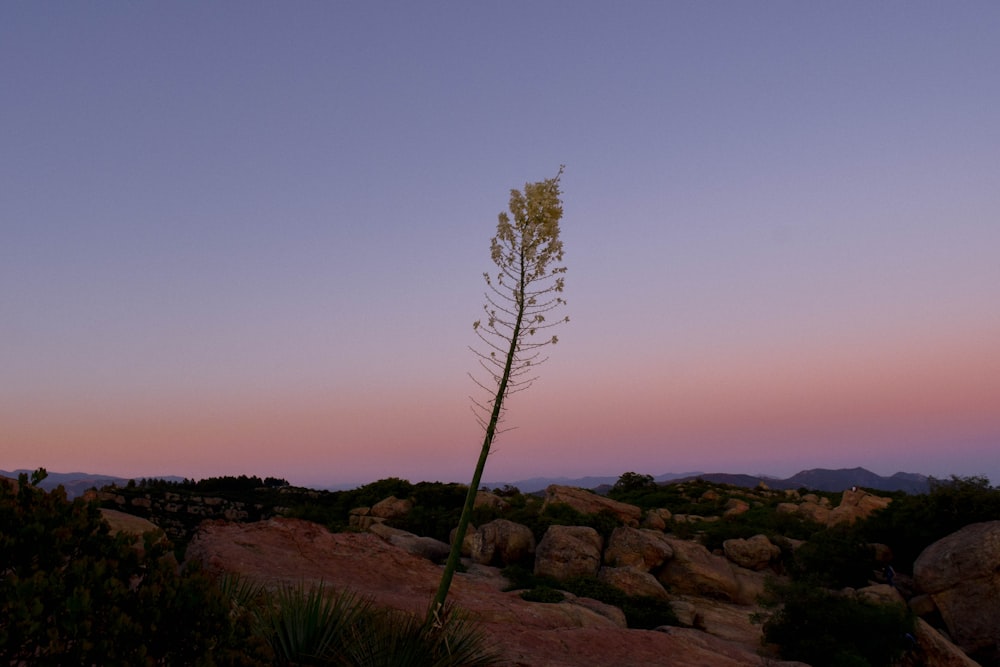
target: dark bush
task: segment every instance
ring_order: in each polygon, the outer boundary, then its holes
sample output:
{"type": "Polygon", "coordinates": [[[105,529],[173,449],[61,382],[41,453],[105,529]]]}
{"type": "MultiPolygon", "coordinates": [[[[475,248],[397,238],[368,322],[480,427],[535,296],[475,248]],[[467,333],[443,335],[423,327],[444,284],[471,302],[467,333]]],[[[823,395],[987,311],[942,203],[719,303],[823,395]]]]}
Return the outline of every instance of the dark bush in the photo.
{"type": "Polygon", "coordinates": [[[926,494],[897,496],[888,507],[872,516],[859,527],[862,533],[869,541],[887,543],[893,550],[896,570],[912,573],[912,564],[923,550],[932,543],[972,523],[1000,519],[1000,487],[991,487],[986,477],[961,477],[953,476],[948,480],[930,479],[930,491],[926,494]]]}
{"type": "Polygon", "coordinates": [[[805,662],[815,667],[887,667],[895,663],[908,648],[907,635],[913,632],[914,620],[904,605],[883,605],[836,594],[823,589],[799,583],[773,591],[780,608],[764,625],[764,634],[766,641],[778,644],[782,658],[805,662]]]}
{"type": "Polygon", "coordinates": [[[625,616],[628,627],[636,629],[651,629],[665,625],[677,625],[678,621],[672,608],[667,601],[644,596],[629,596],[617,588],[594,577],[576,577],[563,582],[547,577],[538,577],[522,566],[509,566],[502,571],[510,583],[508,590],[528,589],[520,595],[525,600],[537,602],[559,602],[565,599],[561,591],[566,591],[578,597],[590,598],[621,608],[625,616]]]}
{"type": "Polygon", "coordinates": [[[454,483],[449,484],[421,482],[414,486],[408,497],[413,500],[413,508],[407,515],[391,521],[392,526],[420,535],[432,537],[448,544],[451,531],[457,526],[467,494],[467,486],[454,483]]]}
{"type": "Polygon", "coordinates": [[[540,585],[521,592],[520,597],[526,601],[546,603],[557,603],[565,600],[565,596],[563,592],[549,586],[540,585]]]}
{"type": "Polygon", "coordinates": [[[878,568],[874,549],[855,527],[838,526],[817,532],[794,553],[790,570],[793,578],[810,581],[816,585],[834,589],[846,587],[865,587],[878,568]]]}
{"type": "Polygon", "coordinates": [[[230,614],[229,605],[214,582],[196,568],[179,569],[168,542],[147,536],[141,549],[133,546],[134,538],[124,535],[112,536],[97,507],[79,499],[69,503],[61,486],[51,493],[33,487],[22,474],[17,492],[8,484],[0,483],[0,630],[0,664],[63,665],[193,665],[254,664],[253,642],[230,614]]]}

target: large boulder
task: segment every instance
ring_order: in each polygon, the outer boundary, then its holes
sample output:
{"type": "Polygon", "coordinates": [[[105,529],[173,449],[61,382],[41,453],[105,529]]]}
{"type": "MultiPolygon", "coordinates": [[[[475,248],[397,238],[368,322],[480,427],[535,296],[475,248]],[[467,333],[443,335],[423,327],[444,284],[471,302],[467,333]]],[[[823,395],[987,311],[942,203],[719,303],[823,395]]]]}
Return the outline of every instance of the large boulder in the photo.
{"type": "Polygon", "coordinates": [[[406,516],[413,509],[413,501],[409,499],[400,499],[393,496],[390,496],[372,506],[370,512],[371,516],[383,519],[392,519],[406,516]]]}
{"type": "Polygon", "coordinates": [[[772,543],[765,535],[759,534],[747,539],[731,539],[723,541],[723,550],[727,559],[741,567],[757,571],[765,569],[770,565],[771,561],[779,557],[781,552],[780,548],[772,543]]]}
{"type": "Polygon", "coordinates": [[[509,507],[509,503],[501,497],[491,492],[483,490],[478,490],[474,502],[474,508],[489,508],[500,512],[504,511],[509,507]]]}
{"type": "Polygon", "coordinates": [[[164,536],[164,531],[158,526],[146,519],[141,517],[116,510],[102,508],[100,511],[102,517],[111,529],[112,534],[124,533],[135,536],[141,536],[145,533],[152,532],[156,534],[158,538],[164,536]]]}
{"type": "Polygon", "coordinates": [[[685,540],[667,538],[673,552],[673,558],[666,562],[657,575],[657,579],[670,591],[732,601],[740,600],[740,584],[731,565],[725,558],[712,554],[702,545],[685,540]]]}
{"type": "Polygon", "coordinates": [[[736,498],[732,498],[727,501],[725,507],[724,516],[729,517],[745,514],[750,508],[750,504],[744,500],[736,498]]]}
{"type": "Polygon", "coordinates": [[[604,563],[609,566],[618,568],[623,567],[633,567],[648,572],[657,568],[673,556],[673,551],[666,536],[661,532],[650,529],[640,529],[628,527],[620,527],[613,530],[604,553],[604,563]]]}
{"type": "Polygon", "coordinates": [[[424,558],[436,563],[442,563],[447,559],[450,552],[449,545],[430,537],[420,536],[401,529],[394,528],[382,523],[375,523],[369,526],[368,530],[379,537],[413,555],[424,558]]]}
{"type": "Polygon", "coordinates": [[[581,576],[596,576],[601,565],[603,540],[596,530],[590,527],[553,525],[548,527],[536,550],[534,573],[539,576],[551,576],[559,581],[581,576]]]}
{"type": "Polygon", "coordinates": [[[889,505],[892,499],[875,495],[859,489],[855,490],[848,489],[844,491],[839,505],[830,511],[826,525],[833,526],[841,524],[850,525],[859,520],[869,517],[873,512],[883,509],[889,505]]]}
{"type": "Polygon", "coordinates": [[[918,649],[907,654],[900,663],[901,667],[980,667],[979,663],[975,662],[951,642],[926,622],[920,618],[916,619],[914,635],[918,649]]]}
{"type": "Polygon", "coordinates": [[[526,559],[535,553],[536,545],[531,529],[526,526],[504,519],[498,519],[482,525],[467,538],[469,556],[476,562],[485,565],[509,565],[526,559]]]}
{"type": "Polygon", "coordinates": [[[349,521],[349,526],[355,529],[364,531],[369,529],[372,524],[385,522],[385,518],[372,516],[370,507],[357,507],[348,511],[349,521]]]}
{"type": "Polygon", "coordinates": [[[627,595],[634,596],[648,597],[666,600],[669,596],[663,587],[653,575],[642,569],[631,567],[602,567],[597,575],[600,580],[613,586],[627,595]]]}
{"type": "Polygon", "coordinates": [[[650,509],[645,514],[641,523],[641,527],[654,530],[663,531],[665,530],[670,516],[669,510],[663,510],[667,516],[666,520],[660,510],[650,509]]]}
{"type": "Polygon", "coordinates": [[[877,604],[884,605],[894,604],[906,606],[906,601],[898,590],[893,586],[886,584],[874,584],[865,587],[859,588],[855,591],[855,597],[864,600],[877,604]]]}
{"type": "Polygon", "coordinates": [[[800,503],[781,503],[777,505],[776,510],[777,514],[788,514],[823,525],[827,525],[829,521],[830,515],[832,510],[828,507],[813,499],[816,496],[807,493],[806,500],[800,503]]]}
{"type": "Polygon", "coordinates": [[[590,491],[574,487],[555,485],[550,485],[546,490],[546,495],[542,509],[552,504],[566,504],[583,514],[596,514],[607,513],[614,516],[625,525],[632,526],[638,526],[643,514],[639,507],[613,500],[590,491]]]}
{"type": "Polygon", "coordinates": [[[884,508],[891,502],[891,498],[885,498],[860,490],[847,490],[843,492],[840,504],[835,508],[831,508],[829,499],[811,493],[803,495],[799,503],[792,502],[780,503],[776,508],[777,514],[788,514],[826,526],[833,526],[842,524],[849,525],[858,520],[866,518],[876,511],[884,508]]]}
{"type": "Polygon", "coordinates": [[[931,596],[954,642],[968,654],[992,661],[1000,661],[1000,534],[1000,520],[969,525],[928,546],[914,562],[914,579],[917,587],[931,596]]]}

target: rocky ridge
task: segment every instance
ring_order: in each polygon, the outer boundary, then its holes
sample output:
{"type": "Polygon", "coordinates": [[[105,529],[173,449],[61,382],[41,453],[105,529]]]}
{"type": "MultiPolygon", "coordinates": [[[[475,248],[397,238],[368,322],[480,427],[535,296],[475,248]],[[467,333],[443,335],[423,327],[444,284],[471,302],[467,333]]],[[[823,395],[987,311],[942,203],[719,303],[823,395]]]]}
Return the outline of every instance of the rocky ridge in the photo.
{"type": "MultiPolygon", "coordinates": [[[[751,622],[767,576],[781,576],[776,560],[782,548],[763,535],[725,542],[722,549],[710,551],[695,539],[683,539],[665,531],[678,518],[665,508],[648,512],[584,491],[555,485],[546,490],[545,503],[567,505],[582,513],[606,512],[621,523],[606,540],[591,527],[550,525],[537,545],[529,528],[501,518],[470,529],[462,548],[469,570],[457,576],[449,599],[474,614],[512,666],[601,664],[638,665],[654,664],[668,654],[676,665],[739,665],[780,664],[762,643],[761,628],[751,622]],[[528,603],[509,590],[499,568],[533,555],[535,573],[561,581],[577,576],[594,576],[629,594],[669,600],[681,624],[652,631],[627,629],[620,609],[595,601],[571,596],[559,603],[528,603]]],[[[239,573],[269,585],[324,582],[335,587],[348,587],[387,606],[422,614],[436,587],[447,544],[387,525],[413,508],[405,499],[387,498],[372,506],[351,510],[351,522],[360,533],[331,533],[309,522],[279,517],[252,523],[205,521],[189,547],[187,557],[203,561],[210,569],[239,573]]],[[[783,510],[829,526],[853,522],[886,505],[890,500],[859,490],[847,490],[835,507],[824,497],[783,490],[783,510]]],[[[923,663],[930,666],[976,664],[930,623],[920,622],[915,633],[923,663]]],[[[939,615],[952,623],[965,622],[948,611],[946,590],[913,598],[910,605],[929,618],[939,615]]],[[[849,594],[890,603],[907,604],[899,590],[874,580],[870,586],[849,594]]],[[[962,645],[984,653],[981,630],[978,639],[952,633],[962,645]]],[[[482,492],[476,503],[503,507],[503,499],[482,492]]],[[[726,511],[746,512],[753,501],[749,499],[727,505],[726,511]]],[[[696,525],[716,518],[686,514],[681,523],[696,525]]]]}

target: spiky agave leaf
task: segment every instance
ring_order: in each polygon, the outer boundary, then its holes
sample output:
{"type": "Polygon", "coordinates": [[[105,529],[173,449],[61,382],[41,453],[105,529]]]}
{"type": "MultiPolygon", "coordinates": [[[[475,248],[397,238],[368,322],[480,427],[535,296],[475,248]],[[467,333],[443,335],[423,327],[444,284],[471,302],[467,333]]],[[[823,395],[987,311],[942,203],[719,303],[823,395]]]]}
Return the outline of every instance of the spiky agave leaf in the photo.
{"type": "Polygon", "coordinates": [[[394,610],[388,610],[369,616],[358,626],[353,641],[349,643],[343,664],[353,667],[490,667],[500,664],[500,657],[489,645],[481,629],[465,615],[449,608],[437,616],[437,622],[429,624],[415,614],[394,610]]]}
{"type": "Polygon", "coordinates": [[[322,583],[308,588],[302,583],[296,586],[280,588],[274,595],[273,604],[258,615],[259,627],[273,649],[278,664],[317,665],[330,664],[329,657],[342,652],[345,645],[352,637],[354,628],[363,618],[371,613],[371,601],[345,589],[336,594],[322,583]]]}

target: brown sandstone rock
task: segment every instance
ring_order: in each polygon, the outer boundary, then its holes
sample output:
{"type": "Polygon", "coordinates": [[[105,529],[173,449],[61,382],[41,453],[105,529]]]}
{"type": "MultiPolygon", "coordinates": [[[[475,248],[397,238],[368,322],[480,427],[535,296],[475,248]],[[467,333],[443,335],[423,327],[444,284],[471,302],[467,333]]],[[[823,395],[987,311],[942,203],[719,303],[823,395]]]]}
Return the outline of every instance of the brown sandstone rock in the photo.
{"type": "Polygon", "coordinates": [[[475,563],[487,565],[495,564],[508,565],[524,560],[535,552],[536,544],[531,529],[526,526],[504,519],[497,519],[481,526],[467,537],[469,555],[475,563]]]}
{"type": "Polygon", "coordinates": [[[1000,661],[1000,550],[1000,520],[969,525],[932,544],[923,551],[914,563],[914,579],[918,588],[931,596],[947,627],[952,640],[967,653],[973,655],[981,654],[994,661],[1000,661]]]}
{"type": "Polygon", "coordinates": [[[370,507],[358,507],[350,510],[348,514],[349,527],[361,530],[368,530],[374,523],[382,523],[386,519],[379,517],[372,516],[370,507]]]}
{"type": "Polygon", "coordinates": [[[650,529],[660,531],[664,531],[667,525],[666,521],[657,510],[648,510],[644,516],[641,525],[642,528],[650,529]]]}
{"type": "MultiPolygon", "coordinates": [[[[671,667],[759,667],[761,659],[757,654],[759,633],[750,644],[719,638],[694,629],[671,628],[666,632],[621,629],[615,622],[576,601],[557,604],[528,603],[515,592],[504,593],[495,569],[473,566],[467,573],[457,573],[448,598],[473,616],[509,665],[520,667],[578,667],[582,665],[615,665],[619,667],[641,667],[662,664],[668,655],[671,667]]],[[[331,533],[321,526],[300,520],[282,519],[240,524],[217,522],[204,523],[187,550],[188,558],[203,561],[210,570],[235,572],[270,586],[324,582],[336,589],[348,588],[382,605],[423,614],[439,583],[441,569],[425,559],[415,557],[369,533],[331,533]]],[[[773,667],[805,667],[800,663],[772,661],[773,667]]]]}
{"type": "Polygon", "coordinates": [[[707,633],[722,639],[746,645],[761,645],[761,626],[753,622],[746,606],[723,601],[691,596],[681,596],[681,599],[691,604],[695,610],[696,622],[695,626],[707,633]]]}
{"type": "Polygon", "coordinates": [[[726,558],[738,566],[753,570],[762,570],[768,567],[771,561],[779,557],[781,552],[780,548],[773,544],[765,535],[759,534],[747,539],[731,539],[723,541],[723,548],[726,558]]]}
{"type": "Polygon", "coordinates": [[[604,563],[612,567],[634,567],[648,572],[660,566],[674,554],[666,536],[659,531],[626,527],[620,527],[615,529],[610,537],[604,553],[604,563]]]}
{"type": "Polygon", "coordinates": [[[878,604],[891,604],[906,605],[906,602],[897,589],[887,584],[876,584],[858,589],[855,592],[856,597],[878,604]]]}
{"type": "Polygon", "coordinates": [[[740,605],[756,605],[765,592],[765,586],[768,575],[763,572],[759,572],[736,566],[732,566],[734,575],[739,585],[737,595],[733,598],[733,602],[740,605]]]}
{"type": "Polygon", "coordinates": [[[596,576],[601,563],[603,540],[594,528],[579,526],[570,526],[550,525],[536,550],[534,573],[539,576],[550,576],[560,581],[579,576],[596,576]]]}
{"type": "Polygon", "coordinates": [[[641,596],[667,600],[669,596],[666,591],[656,578],[647,571],[633,567],[602,567],[597,575],[599,579],[611,585],[630,596],[641,596]]]}
{"type": "Polygon", "coordinates": [[[860,490],[845,490],[839,505],[831,511],[826,525],[832,526],[842,524],[850,525],[859,520],[866,518],[876,511],[883,509],[891,503],[891,498],[881,497],[859,489],[860,490]]]}
{"type": "Polygon", "coordinates": [[[593,612],[605,618],[619,628],[627,628],[627,621],[624,612],[619,608],[592,598],[579,597],[567,592],[564,592],[567,604],[580,606],[593,612]]]}
{"type": "Polygon", "coordinates": [[[103,518],[110,526],[112,534],[116,534],[122,532],[137,536],[140,536],[147,532],[154,532],[158,535],[163,536],[163,530],[151,522],[143,518],[130,514],[116,510],[102,508],[100,511],[103,518]]]}
{"type": "Polygon", "coordinates": [[[937,608],[931,596],[926,594],[912,596],[908,602],[908,606],[913,613],[918,616],[928,616],[937,612],[937,608]]]}
{"type": "Polygon", "coordinates": [[[636,506],[616,501],[586,490],[568,486],[550,485],[546,490],[546,495],[542,509],[551,504],[562,503],[570,506],[584,514],[598,514],[605,512],[612,514],[624,524],[630,526],[637,526],[642,516],[641,510],[636,506]]]}
{"type": "Polygon", "coordinates": [[[649,511],[651,512],[655,512],[662,520],[666,522],[671,520],[672,514],[670,510],[666,508],[656,508],[649,511]]]}
{"type": "Polygon", "coordinates": [[[743,500],[735,498],[732,498],[726,503],[723,515],[728,517],[741,515],[749,511],[750,507],[749,503],[743,500]]]}
{"type": "Polygon", "coordinates": [[[812,521],[816,523],[825,525],[828,524],[831,511],[828,507],[825,507],[814,501],[806,500],[797,506],[797,514],[804,519],[812,521]]]}
{"type": "Polygon", "coordinates": [[[404,530],[391,527],[383,523],[374,523],[368,527],[368,531],[411,554],[438,563],[443,563],[448,557],[450,550],[449,545],[430,537],[419,536],[404,530]]]}
{"type": "Polygon", "coordinates": [[[697,611],[694,604],[686,600],[675,598],[670,601],[670,605],[676,617],[679,624],[683,627],[695,627],[699,624],[700,620],[697,615],[697,611]]]}
{"type": "Polygon", "coordinates": [[[488,507],[502,512],[509,507],[509,503],[499,496],[489,491],[478,490],[474,502],[474,508],[488,507]]]}
{"type": "Polygon", "coordinates": [[[968,657],[965,653],[919,617],[916,621],[914,634],[917,641],[918,649],[907,654],[900,663],[901,667],[980,667],[978,663],[968,657]]]}
{"type": "Polygon", "coordinates": [[[670,591],[733,601],[740,598],[740,586],[732,567],[725,558],[711,554],[704,546],[693,542],[672,538],[667,539],[673,551],[673,558],[666,562],[657,575],[657,579],[670,591]]]}
{"type": "Polygon", "coordinates": [[[405,516],[413,509],[413,502],[409,499],[399,499],[393,496],[390,496],[372,506],[370,513],[372,516],[384,519],[391,519],[405,516]]]}

